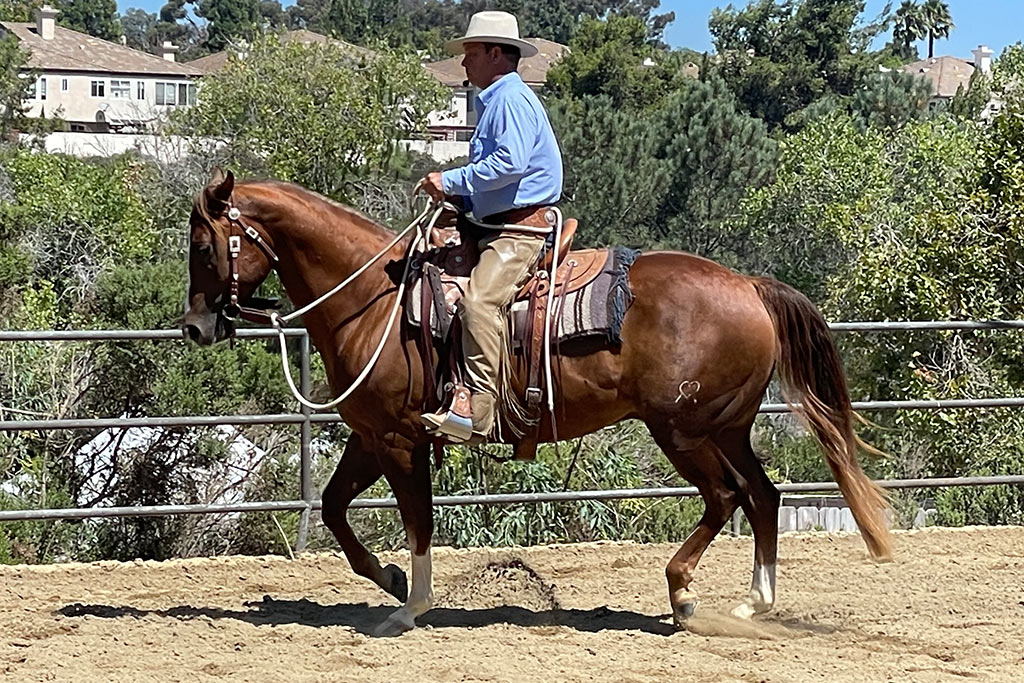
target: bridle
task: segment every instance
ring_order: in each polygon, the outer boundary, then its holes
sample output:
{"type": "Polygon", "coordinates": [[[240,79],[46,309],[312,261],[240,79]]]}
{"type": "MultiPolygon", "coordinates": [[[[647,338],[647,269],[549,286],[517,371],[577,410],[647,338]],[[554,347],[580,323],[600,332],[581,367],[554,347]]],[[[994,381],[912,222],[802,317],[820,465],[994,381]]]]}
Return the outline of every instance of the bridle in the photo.
{"type": "Polygon", "coordinates": [[[226,215],[229,221],[228,253],[229,259],[229,300],[221,309],[221,315],[228,320],[235,321],[240,317],[249,321],[268,324],[272,322],[272,317],[268,309],[278,308],[276,300],[250,296],[250,301],[258,305],[263,303],[263,308],[241,306],[239,302],[239,274],[238,262],[242,246],[242,236],[246,237],[260,248],[267,257],[273,269],[279,262],[279,258],[271,246],[256,229],[242,220],[242,214],[229,197],[226,215]],[[236,225],[241,231],[241,235],[235,233],[236,225]]]}

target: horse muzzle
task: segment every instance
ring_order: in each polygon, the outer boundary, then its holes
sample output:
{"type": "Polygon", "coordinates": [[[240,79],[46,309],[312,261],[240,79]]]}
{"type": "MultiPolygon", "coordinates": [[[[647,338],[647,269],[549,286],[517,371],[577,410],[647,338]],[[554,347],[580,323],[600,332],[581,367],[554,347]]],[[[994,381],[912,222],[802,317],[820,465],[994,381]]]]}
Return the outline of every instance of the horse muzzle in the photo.
{"type": "Polygon", "coordinates": [[[185,338],[200,346],[209,346],[234,335],[234,323],[223,315],[213,312],[202,314],[191,312],[186,313],[182,331],[185,338]]]}

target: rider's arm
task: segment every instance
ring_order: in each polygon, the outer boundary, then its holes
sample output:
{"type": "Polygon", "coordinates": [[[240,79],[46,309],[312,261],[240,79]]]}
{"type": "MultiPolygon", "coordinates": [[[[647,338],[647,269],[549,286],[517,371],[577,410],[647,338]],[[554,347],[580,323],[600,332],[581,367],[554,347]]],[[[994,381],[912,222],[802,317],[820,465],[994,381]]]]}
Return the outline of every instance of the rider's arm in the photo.
{"type": "Polygon", "coordinates": [[[442,183],[445,194],[465,196],[499,189],[520,179],[527,171],[530,155],[536,140],[539,126],[536,114],[523,97],[513,97],[505,100],[491,111],[486,129],[478,130],[478,136],[484,148],[484,156],[477,161],[461,167],[442,172],[442,183]]]}

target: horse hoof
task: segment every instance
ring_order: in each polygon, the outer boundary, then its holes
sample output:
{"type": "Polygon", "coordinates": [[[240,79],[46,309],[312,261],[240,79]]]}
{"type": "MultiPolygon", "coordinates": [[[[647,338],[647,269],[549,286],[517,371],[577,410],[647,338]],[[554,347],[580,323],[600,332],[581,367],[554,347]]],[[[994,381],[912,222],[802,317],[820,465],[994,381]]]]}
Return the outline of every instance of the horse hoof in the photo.
{"type": "Polygon", "coordinates": [[[698,602],[696,598],[679,603],[673,607],[673,624],[675,629],[679,631],[686,630],[686,622],[694,615],[698,602]]]}
{"type": "Polygon", "coordinates": [[[393,637],[398,636],[415,628],[415,623],[412,617],[408,616],[403,610],[399,610],[392,614],[374,630],[374,635],[378,637],[393,637]]]}
{"type": "Polygon", "coordinates": [[[403,604],[408,600],[408,583],[406,574],[401,568],[394,564],[388,564],[384,569],[385,576],[389,579],[385,585],[388,586],[385,590],[403,604]]]}
{"type": "Polygon", "coordinates": [[[757,612],[753,606],[747,602],[743,602],[731,611],[731,615],[739,619],[748,620],[757,612]]]}
{"type": "Polygon", "coordinates": [[[748,620],[757,615],[764,614],[771,611],[773,606],[772,604],[758,601],[754,602],[749,600],[740,604],[731,611],[731,615],[740,619],[748,620]]]}

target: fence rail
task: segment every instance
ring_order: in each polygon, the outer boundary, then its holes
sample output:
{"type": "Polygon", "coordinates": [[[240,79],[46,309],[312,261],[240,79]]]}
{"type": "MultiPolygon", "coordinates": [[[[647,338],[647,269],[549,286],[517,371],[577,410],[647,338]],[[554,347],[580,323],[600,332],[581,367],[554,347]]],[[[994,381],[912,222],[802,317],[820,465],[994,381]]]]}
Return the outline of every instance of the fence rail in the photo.
{"type": "MultiPolygon", "coordinates": [[[[279,501],[255,501],[221,505],[205,504],[21,510],[0,510],[0,521],[59,520],[137,516],[164,516],[186,514],[226,514],[247,512],[302,511],[296,546],[300,549],[306,545],[310,512],[320,508],[320,501],[314,497],[310,451],[312,423],[340,423],[338,414],[312,414],[307,407],[298,412],[256,415],[186,416],[0,421],[0,430],[9,431],[96,429],[146,427],[184,427],[232,425],[279,424],[300,426],[300,474],[301,500],[279,501]]],[[[474,505],[497,505],[698,496],[695,487],[653,488],[498,494],[434,496],[435,506],[474,505]]],[[[108,330],[20,331],[0,330],[0,341],[27,342],[177,340],[183,336],[177,330],[108,330]]],[[[1024,320],[991,321],[840,322],[829,325],[834,332],[955,331],[970,330],[1024,330],[1024,320]]],[[[993,397],[976,399],[936,400],[865,401],[852,403],[855,410],[933,410],[1024,407],[1024,397],[993,397]]],[[[891,489],[1005,485],[1024,485],[1024,475],[884,480],[876,482],[882,487],[891,489]]],[[[285,334],[300,341],[300,390],[308,397],[310,390],[310,340],[305,328],[287,328],[285,334]]],[[[781,493],[827,492],[839,490],[834,482],[778,484],[781,493]]],[[[351,507],[357,509],[398,507],[394,498],[363,498],[352,501],[351,507]]],[[[239,329],[236,336],[243,339],[271,338],[277,334],[270,329],[239,329]]],[[[787,404],[765,403],[759,412],[768,414],[789,412],[787,404]]]]}

